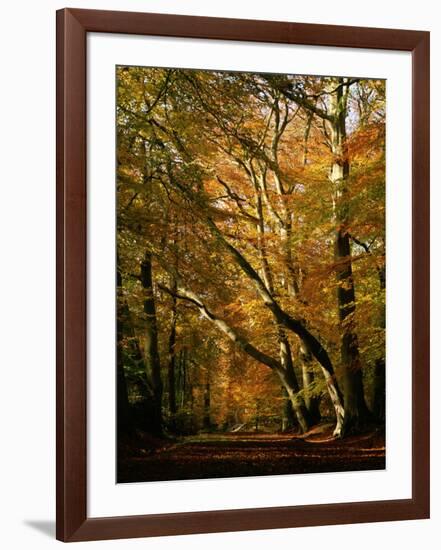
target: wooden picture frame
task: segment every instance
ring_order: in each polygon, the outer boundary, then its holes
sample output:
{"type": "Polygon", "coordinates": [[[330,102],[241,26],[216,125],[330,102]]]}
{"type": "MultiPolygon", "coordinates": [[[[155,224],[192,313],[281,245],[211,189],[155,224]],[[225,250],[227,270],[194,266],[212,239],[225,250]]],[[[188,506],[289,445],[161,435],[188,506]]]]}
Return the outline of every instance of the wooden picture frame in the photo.
{"type": "Polygon", "coordinates": [[[64,9],[57,12],[57,475],[56,532],[58,540],[73,541],[263,529],[428,518],[429,514],[429,32],[292,23],[74,9],[64,9]],[[412,97],[413,120],[412,183],[412,393],[412,499],[312,505],[100,518],[88,518],[87,513],[86,340],[87,299],[86,292],[86,116],[86,37],[89,32],[130,34],[258,42],[391,50],[411,52],[413,68],[412,97]]]}

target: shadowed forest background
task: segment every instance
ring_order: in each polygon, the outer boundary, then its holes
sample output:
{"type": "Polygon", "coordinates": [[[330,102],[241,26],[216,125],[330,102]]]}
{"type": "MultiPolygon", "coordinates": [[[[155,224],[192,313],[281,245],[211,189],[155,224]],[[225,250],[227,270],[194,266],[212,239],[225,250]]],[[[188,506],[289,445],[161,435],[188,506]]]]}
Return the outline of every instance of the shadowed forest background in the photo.
{"type": "Polygon", "coordinates": [[[385,81],[353,78],[280,75],[117,66],[117,419],[118,439],[117,478],[119,482],[378,469],[385,465],[385,81]]]}

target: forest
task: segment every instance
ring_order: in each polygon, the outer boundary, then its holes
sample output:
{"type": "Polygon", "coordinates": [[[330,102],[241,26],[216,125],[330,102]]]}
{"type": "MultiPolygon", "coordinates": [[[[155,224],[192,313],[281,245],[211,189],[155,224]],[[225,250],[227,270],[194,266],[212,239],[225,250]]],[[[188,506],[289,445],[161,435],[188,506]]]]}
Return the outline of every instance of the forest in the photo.
{"type": "Polygon", "coordinates": [[[122,482],[379,469],[385,468],[385,291],[385,155],[386,81],[345,77],[242,73],[201,70],[117,66],[116,70],[117,316],[117,482],[122,482]]]}

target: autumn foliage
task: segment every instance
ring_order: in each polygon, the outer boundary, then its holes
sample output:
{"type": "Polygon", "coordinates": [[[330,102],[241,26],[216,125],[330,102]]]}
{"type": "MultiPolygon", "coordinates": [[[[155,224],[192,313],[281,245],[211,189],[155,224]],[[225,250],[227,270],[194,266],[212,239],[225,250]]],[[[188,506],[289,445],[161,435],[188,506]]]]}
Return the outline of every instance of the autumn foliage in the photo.
{"type": "Polygon", "coordinates": [[[135,433],[151,434],[153,448],[166,438],[204,434],[265,433],[306,433],[319,424],[333,424],[328,437],[347,438],[384,426],[385,409],[385,81],[329,77],[257,74],[133,67],[117,67],[117,87],[118,425],[120,441],[136,441],[135,433]]]}

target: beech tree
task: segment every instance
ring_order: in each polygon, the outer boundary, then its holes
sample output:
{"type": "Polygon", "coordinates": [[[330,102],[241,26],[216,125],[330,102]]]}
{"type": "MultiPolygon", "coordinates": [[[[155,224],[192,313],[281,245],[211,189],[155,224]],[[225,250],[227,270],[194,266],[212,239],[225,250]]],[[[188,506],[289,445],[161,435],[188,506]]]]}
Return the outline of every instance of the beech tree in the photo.
{"type": "Polygon", "coordinates": [[[217,417],[222,425],[252,418],[259,419],[263,410],[271,417],[286,418],[284,391],[289,399],[299,430],[303,432],[332,413],[337,437],[361,430],[369,422],[384,419],[384,289],[384,82],[349,78],[308,77],[122,67],[118,68],[117,111],[118,137],[118,263],[125,300],[126,318],[118,337],[126,383],[140,374],[139,362],[127,361],[134,353],[128,342],[135,340],[143,363],[143,376],[152,404],[153,425],[178,431],[180,413],[191,416],[191,425],[214,430],[217,417]],[[225,388],[231,388],[241,379],[247,413],[241,412],[234,400],[225,398],[225,388]],[[252,368],[257,380],[248,380],[252,368]],[[229,402],[235,410],[224,409],[229,402]],[[217,343],[207,348],[205,341],[217,343]]]}

